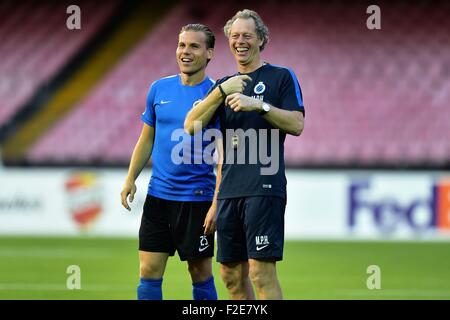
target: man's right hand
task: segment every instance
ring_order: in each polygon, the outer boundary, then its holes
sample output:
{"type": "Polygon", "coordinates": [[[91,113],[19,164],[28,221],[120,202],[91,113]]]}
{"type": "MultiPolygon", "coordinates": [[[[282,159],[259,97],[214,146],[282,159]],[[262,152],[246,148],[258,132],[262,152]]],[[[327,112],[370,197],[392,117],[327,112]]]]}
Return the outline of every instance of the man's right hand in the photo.
{"type": "Polygon", "coordinates": [[[239,75],[230,78],[224,82],[220,84],[226,95],[229,95],[235,93],[242,93],[244,90],[247,83],[248,82],[252,81],[252,78],[247,75],[239,75]]]}
{"type": "Polygon", "coordinates": [[[128,203],[128,195],[129,197],[130,203],[132,203],[134,199],[134,196],[136,192],[136,187],[135,183],[127,179],[120,194],[121,196],[121,202],[124,208],[125,208],[129,211],[131,211],[131,209],[128,203]]]}

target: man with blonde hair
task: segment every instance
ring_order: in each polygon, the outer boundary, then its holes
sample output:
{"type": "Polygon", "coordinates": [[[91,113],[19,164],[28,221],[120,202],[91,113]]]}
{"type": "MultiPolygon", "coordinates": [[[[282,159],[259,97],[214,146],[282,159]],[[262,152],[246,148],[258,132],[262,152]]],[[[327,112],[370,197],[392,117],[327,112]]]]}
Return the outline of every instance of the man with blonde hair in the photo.
{"type": "MultiPolygon", "coordinates": [[[[177,163],[173,157],[173,151],[180,142],[172,140],[174,131],[183,131],[183,123],[187,113],[208,91],[214,83],[205,73],[206,67],[213,55],[215,40],[214,34],[207,26],[200,24],[190,24],[183,27],[179,33],[176,58],[181,73],[160,79],[152,84],[148,93],[145,111],[141,116],[143,127],[140,137],[133,152],[127,176],[121,194],[121,202],[126,209],[131,210],[127,200],[132,201],[136,192],[135,181],[151,156],[153,161],[153,171],[149,184],[139,232],[140,282],[137,289],[138,299],[159,300],[163,299],[162,282],[168,257],[173,256],[176,250],[182,261],[187,261],[193,287],[193,299],[198,300],[218,300],[212,273],[212,257],[214,253],[214,229],[216,209],[215,192],[215,178],[212,164],[202,161],[195,164],[191,161],[195,154],[203,154],[207,143],[194,148],[192,153],[185,155],[189,163],[177,163]]],[[[186,144],[187,150],[191,150],[194,139],[184,133],[186,144]]]]}

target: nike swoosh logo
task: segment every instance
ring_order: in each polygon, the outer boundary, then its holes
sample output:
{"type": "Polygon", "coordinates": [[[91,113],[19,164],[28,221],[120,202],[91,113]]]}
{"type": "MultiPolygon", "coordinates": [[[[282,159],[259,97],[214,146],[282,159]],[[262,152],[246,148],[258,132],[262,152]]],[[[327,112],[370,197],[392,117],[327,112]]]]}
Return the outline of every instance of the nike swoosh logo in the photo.
{"type": "Polygon", "coordinates": [[[162,100],[161,99],[160,104],[166,104],[172,102],[170,101],[166,101],[162,100]]]}
{"type": "Polygon", "coordinates": [[[258,246],[257,245],[256,250],[259,251],[269,246],[270,245],[265,245],[260,247],[258,246]]]}
{"type": "Polygon", "coordinates": [[[207,249],[210,245],[205,246],[207,247],[199,248],[199,250],[198,248],[199,252],[201,252],[207,249]]]}

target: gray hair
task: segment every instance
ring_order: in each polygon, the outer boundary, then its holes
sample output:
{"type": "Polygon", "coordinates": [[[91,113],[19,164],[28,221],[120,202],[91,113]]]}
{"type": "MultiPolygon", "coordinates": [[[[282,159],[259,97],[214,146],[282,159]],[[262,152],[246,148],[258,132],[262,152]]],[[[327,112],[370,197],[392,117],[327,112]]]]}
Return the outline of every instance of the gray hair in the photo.
{"type": "Polygon", "coordinates": [[[255,24],[256,33],[259,39],[263,41],[260,47],[260,51],[264,50],[265,46],[269,41],[269,32],[267,27],[264,23],[260,16],[254,10],[245,9],[237,12],[230,20],[228,20],[223,29],[226,37],[229,37],[232,24],[238,19],[248,19],[252,18],[254,20],[255,24]]]}

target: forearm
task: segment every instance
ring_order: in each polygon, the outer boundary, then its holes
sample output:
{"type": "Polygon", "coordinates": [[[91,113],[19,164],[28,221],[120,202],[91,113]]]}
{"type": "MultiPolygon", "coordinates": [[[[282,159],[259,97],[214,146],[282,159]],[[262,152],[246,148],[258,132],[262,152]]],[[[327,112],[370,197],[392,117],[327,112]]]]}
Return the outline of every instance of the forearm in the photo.
{"type": "Polygon", "coordinates": [[[149,160],[151,155],[153,145],[153,141],[145,141],[140,138],[137,143],[135,147],[132,155],[128,172],[127,178],[133,182],[135,181],[149,160]]]}
{"type": "Polygon", "coordinates": [[[217,166],[216,180],[216,184],[215,189],[213,200],[213,205],[216,205],[217,203],[217,198],[221,182],[222,176],[222,165],[220,162],[217,166]]]}
{"type": "Polygon", "coordinates": [[[192,109],[187,115],[184,124],[184,129],[188,134],[193,135],[199,130],[204,129],[211,120],[214,114],[223,101],[223,97],[219,89],[215,88],[205,99],[192,109]],[[201,123],[201,126],[195,126],[195,122],[201,123]]]}
{"type": "Polygon", "coordinates": [[[214,195],[213,202],[213,206],[215,206],[217,202],[217,198],[221,182],[222,176],[222,168],[224,155],[223,140],[222,138],[218,138],[216,141],[217,162],[216,171],[216,182],[214,195]]]}
{"type": "Polygon", "coordinates": [[[272,126],[281,130],[286,133],[297,136],[299,136],[303,130],[304,124],[303,114],[301,112],[291,111],[285,110],[278,108],[272,106],[270,110],[267,114],[263,115],[264,119],[268,121],[272,126]]]}

